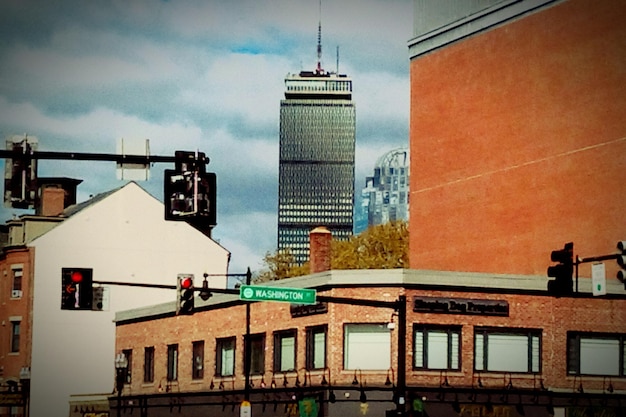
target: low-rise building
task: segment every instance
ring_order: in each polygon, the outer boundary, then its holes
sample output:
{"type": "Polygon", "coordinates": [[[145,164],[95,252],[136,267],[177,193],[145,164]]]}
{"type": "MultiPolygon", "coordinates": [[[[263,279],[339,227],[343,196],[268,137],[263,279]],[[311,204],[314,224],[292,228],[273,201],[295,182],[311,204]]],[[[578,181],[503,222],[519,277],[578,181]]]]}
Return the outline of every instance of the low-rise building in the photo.
{"type": "Polygon", "coordinates": [[[333,270],[269,283],[272,288],[307,288],[316,290],[316,303],[304,305],[267,301],[245,302],[236,294],[215,294],[205,302],[198,298],[193,316],[176,316],[173,303],[120,312],[116,316],[116,351],[132,354],[131,378],[118,395],[110,397],[111,412],[123,412],[125,416],[200,415],[238,416],[249,404],[253,416],[324,416],[399,415],[396,410],[425,411],[427,416],[500,416],[597,415],[616,415],[626,404],[626,325],[626,292],[617,279],[608,282],[606,295],[592,296],[591,279],[579,279],[578,292],[566,297],[551,297],[546,290],[547,277],[396,269],[392,270],[333,270]],[[246,367],[246,339],[249,343],[250,360],[246,367]]]}

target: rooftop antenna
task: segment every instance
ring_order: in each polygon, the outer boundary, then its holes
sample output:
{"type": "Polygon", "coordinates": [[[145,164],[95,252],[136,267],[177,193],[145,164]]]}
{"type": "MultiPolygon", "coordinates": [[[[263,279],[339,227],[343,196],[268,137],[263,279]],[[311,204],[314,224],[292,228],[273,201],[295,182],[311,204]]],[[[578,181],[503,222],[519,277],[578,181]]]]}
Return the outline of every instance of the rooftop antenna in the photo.
{"type": "Polygon", "coordinates": [[[339,72],[339,46],[337,46],[336,49],[336,73],[338,76],[339,72]]]}
{"type": "Polygon", "coordinates": [[[317,62],[317,66],[316,73],[319,74],[323,73],[323,70],[321,66],[322,49],[321,40],[321,0],[319,2],[319,16],[318,33],[317,54],[318,61],[317,62]]]}

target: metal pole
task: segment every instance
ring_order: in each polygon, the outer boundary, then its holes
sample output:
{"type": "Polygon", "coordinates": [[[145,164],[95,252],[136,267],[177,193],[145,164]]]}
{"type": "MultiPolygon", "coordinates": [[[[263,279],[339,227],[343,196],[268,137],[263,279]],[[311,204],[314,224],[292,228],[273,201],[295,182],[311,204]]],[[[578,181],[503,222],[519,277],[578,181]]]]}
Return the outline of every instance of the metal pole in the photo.
{"type": "MultiPolygon", "coordinates": [[[[246,333],[244,343],[244,356],[245,354],[244,362],[245,384],[244,393],[244,397],[247,402],[250,398],[250,373],[251,369],[250,334],[250,307],[251,303],[246,303],[246,333]]],[[[246,285],[251,285],[251,272],[249,266],[246,273],[246,285]]]]}
{"type": "Polygon", "coordinates": [[[576,293],[578,293],[578,264],[580,263],[580,259],[577,254],[576,257],[576,293]]]}
{"type": "Polygon", "coordinates": [[[398,370],[398,399],[397,408],[398,414],[403,416],[405,412],[406,394],[406,335],[407,329],[406,325],[407,319],[407,310],[406,295],[400,295],[397,302],[398,310],[398,362],[397,366],[398,370]]]}

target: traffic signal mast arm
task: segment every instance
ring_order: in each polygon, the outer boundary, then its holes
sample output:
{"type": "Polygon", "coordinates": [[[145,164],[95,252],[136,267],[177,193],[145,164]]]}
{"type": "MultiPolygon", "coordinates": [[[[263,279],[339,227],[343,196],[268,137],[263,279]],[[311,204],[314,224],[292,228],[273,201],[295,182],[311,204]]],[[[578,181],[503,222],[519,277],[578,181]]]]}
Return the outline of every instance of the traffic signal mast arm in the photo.
{"type": "MultiPolygon", "coordinates": [[[[129,155],[117,154],[95,153],[65,152],[31,151],[27,153],[11,150],[4,150],[0,149],[0,158],[22,159],[51,160],[71,160],[94,161],[113,161],[118,163],[139,164],[162,163],[168,163],[177,162],[177,156],[139,155],[129,155]]],[[[205,164],[209,164],[209,158],[205,157],[201,162],[205,164]]]]}

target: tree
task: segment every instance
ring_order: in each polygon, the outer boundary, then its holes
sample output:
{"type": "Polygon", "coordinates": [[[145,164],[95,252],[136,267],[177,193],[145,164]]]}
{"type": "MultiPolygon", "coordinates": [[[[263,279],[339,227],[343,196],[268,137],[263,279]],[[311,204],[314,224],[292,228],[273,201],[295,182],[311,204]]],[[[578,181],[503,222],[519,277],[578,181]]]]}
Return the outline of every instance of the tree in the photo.
{"type": "Polygon", "coordinates": [[[261,271],[253,280],[256,283],[278,280],[298,276],[309,274],[309,267],[308,263],[301,265],[297,264],[293,255],[288,248],[283,250],[278,250],[274,253],[266,252],[263,261],[266,268],[261,271]]]}
{"type": "MultiPolygon", "coordinates": [[[[408,267],[408,230],[407,223],[403,221],[395,221],[371,227],[359,235],[353,236],[348,240],[331,239],[331,269],[388,269],[408,267]]],[[[305,275],[309,273],[309,264],[298,265],[295,261],[293,254],[288,250],[278,251],[273,253],[267,252],[263,260],[265,267],[253,280],[258,283],[305,275]]]]}
{"type": "Polygon", "coordinates": [[[407,223],[403,221],[396,221],[370,227],[359,235],[353,236],[348,241],[332,240],[331,245],[331,269],[381,269],[404,268],[408,266],[408,230],[407,223]]]}

